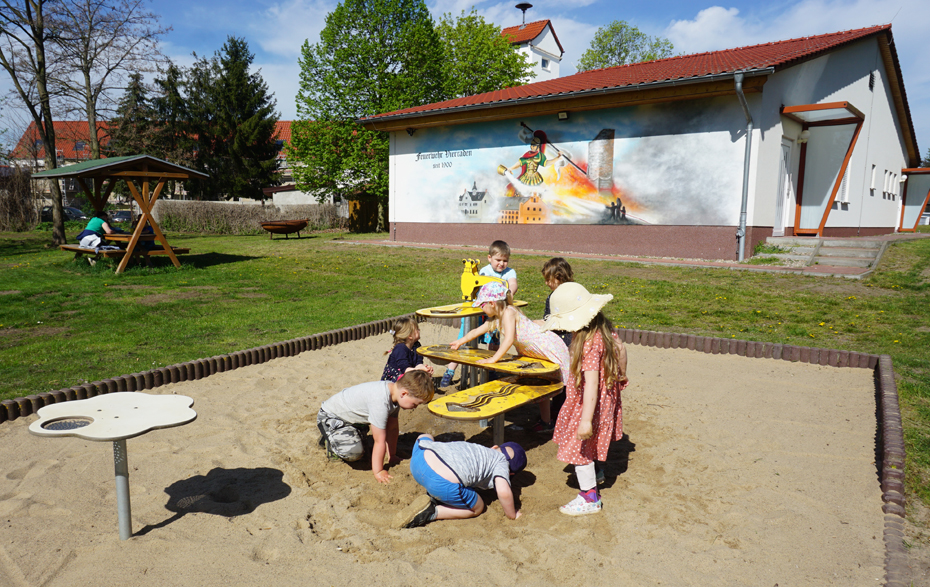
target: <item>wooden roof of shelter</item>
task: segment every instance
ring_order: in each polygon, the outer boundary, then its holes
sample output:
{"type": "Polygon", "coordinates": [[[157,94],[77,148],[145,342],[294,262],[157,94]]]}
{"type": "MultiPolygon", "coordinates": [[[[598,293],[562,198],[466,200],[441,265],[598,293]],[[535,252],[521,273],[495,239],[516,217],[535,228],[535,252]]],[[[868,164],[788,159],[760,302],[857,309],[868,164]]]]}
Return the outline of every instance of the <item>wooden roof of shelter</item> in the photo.
{"type": "Polygon", "coordinates": [[[138,179],[143,180],[156,178],[175,179],[199,179],[208,178],[207,174],[147,155],[130,155],[92,160],[40,172],[32,175],[33,178],[99,178],[138,179]]]}

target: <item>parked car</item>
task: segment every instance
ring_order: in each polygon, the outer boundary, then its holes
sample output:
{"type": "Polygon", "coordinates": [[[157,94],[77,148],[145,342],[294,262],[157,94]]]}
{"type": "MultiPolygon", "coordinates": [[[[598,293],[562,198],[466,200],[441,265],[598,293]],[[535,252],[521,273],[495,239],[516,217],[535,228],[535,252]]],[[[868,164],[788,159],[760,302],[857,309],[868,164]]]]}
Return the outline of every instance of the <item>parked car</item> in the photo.
{"type": "MultiPolygon", "coordinates": [[[[63,209],[63,213],[66,221],[71,220],[86,220],[87,216],[79,209],[74,207],[66,206],[63,209]]],[[[52,222],[52,209],[50,206],[42,207],[41,214],[41,222],[52,222]]]]}
{"type": "Polygon", "coordinates": [[[110,212],[109,216],[112,222],[117,223],[130,223],[132,220],[132,215],[130,211],[126,210],[116,210],[110,212]]]}

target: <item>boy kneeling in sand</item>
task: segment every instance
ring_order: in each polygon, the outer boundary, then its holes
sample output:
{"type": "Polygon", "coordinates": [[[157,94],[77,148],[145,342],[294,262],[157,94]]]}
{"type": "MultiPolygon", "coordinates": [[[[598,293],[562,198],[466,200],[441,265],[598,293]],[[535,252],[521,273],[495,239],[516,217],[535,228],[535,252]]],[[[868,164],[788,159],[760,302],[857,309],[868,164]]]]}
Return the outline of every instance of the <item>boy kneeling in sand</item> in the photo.
{"type": "Polygon", "coordinates": [[[489,448],[469,442],[437,442],[431,435],[422,434],[415,443],[410,465],[413,478],[427,489],[428,495],[420,496],[407,508],[398,514],[394,521],[395,527],[410,528],[422,526],[434,520],[471,518],[480,515],[485,509],[485,503],[475,490],[494,488],[506,515],[511,519],[517,519],[522,514],[515,507],[513,494],[510,483],[510,476],[524,469],[527,463],[525,451],[517,443],[509,442],[489,448]]]}
{"type": "Polygon", "coordinates": [[[401,462],[396,452],[399,432],[398,409],[412,409],[431,400],[435,391],[431,375],[423,370],[408,371],[398,382],[381,381],[365,383],[344,389],[324,402],[318,414],[317,423],[322,435],[319,443],[326,448],[328,456],[350,462],[360,460],[364,454],[363,435],[369,424],[374,443],[371,458],[372,472],[379,482],[388,484],[392,477],[384,468],[384,459],[387,454],[390,466],[401,462]]]}

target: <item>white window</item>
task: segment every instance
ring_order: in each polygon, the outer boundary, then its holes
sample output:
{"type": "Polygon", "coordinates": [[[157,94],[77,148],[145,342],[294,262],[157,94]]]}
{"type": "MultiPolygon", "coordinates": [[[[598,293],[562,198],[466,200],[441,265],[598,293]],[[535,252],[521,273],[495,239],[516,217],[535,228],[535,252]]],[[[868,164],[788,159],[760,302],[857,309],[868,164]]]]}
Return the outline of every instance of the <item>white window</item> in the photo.
{"type": "Polygon", "coordinates": [[[875,195],[876,185],[876,166],[874,163],[871,167],[870,195],[873,196],[875,195]]]}
{"type": "Polygon", "coordinates": [[[550,69],[550,60],[542,57],[541,62],[541,68],[547,71],[550,69]]]}
{"type": "Polygon", "coordinates": [[[843,204],[848,204],[849,202],[848,185],[849,173],[849,169],[848,165],[846,171],[844,174],[839,191],[837,195],[837,201],[843,204]]]}

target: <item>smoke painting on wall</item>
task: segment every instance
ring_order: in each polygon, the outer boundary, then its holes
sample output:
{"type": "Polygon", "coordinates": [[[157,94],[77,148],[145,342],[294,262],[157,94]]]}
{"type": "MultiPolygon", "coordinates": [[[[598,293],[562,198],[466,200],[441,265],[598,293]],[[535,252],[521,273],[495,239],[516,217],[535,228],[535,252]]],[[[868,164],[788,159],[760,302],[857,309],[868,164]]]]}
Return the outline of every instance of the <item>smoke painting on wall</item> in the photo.
{"type": "Polygon", "coordinates": [[[662,106],[645,106],[572,113],[568,121],[558,121],[552,116],[419,129],[412,135],[396,132],[391,161],[391,208],[392,221],[454,223],[736,225],[739,213],[744,136],[738,124],[740,114],[729,99],[710,99],[662,106]]]}

